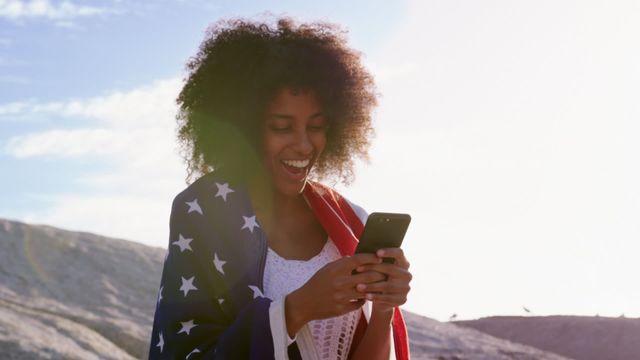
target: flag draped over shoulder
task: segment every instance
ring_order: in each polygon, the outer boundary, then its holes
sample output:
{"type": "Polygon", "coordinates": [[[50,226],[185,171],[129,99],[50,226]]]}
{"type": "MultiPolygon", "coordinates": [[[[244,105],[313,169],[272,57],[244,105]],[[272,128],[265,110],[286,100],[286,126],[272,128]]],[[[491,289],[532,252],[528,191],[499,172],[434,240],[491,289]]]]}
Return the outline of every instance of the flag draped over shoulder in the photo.
{"type": "MultiPolygon", "coordinates": [[[[263,278],[267,247],[267,241],[253,210],[247,191],[223,181],[211,173],[200,178],[176,196],[172,205],[169,229],[169,244],[160,282],[148,359],[274,359],[274,350],[268,309],[273,301],[263,295],[263,278]]],[[[305,185],[304,195],[318,219],[343,255],[352,255],[363,225],[347,201],[330,188],[316,183],[305,185]]],[[[401,313],[397,307],[394,312],[393,326],[396,359],[409,359],[408,337],[401,313]]],[[[289,348],[289,354],[293,359],[300,356],[295,341],[289,348]]]]}

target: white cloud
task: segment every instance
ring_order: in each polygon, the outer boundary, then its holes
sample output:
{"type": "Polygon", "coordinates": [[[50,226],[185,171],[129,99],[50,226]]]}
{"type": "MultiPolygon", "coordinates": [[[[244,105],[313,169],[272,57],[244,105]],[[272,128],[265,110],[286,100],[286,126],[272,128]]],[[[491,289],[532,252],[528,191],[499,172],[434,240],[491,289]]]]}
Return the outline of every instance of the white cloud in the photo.
{"type": "Polygon", "coordinates": [[[78,130],[54,130],[33,134],[15,136],[8,140],[5,150],[10,154],[18,158],[47,155],[65,156],[108,155],[123,151],[129,145],[126,141],[122,141],[122,136],[127,134],[119,134],[111,130],[103,129],[82,129],[78,130]]]}
{"type": "Polygon", "coordinates": [[[110,9],[81,5],[77,5],[72,2],[67,0],[59,2],[54,2],[47,0],[33,0],[29,1],[17,0],[0,0],[0,18],[4,17],[13,20],[18,20],[28,18],[43,18],[60,21],[64,23],[64,20],[68,20],[80,17],[86,17],[109,13],[110,9]]]}
{"type": "Polygon", "coordinates": [[[67,118],[84,119],[87,125],[81,128],[63,129],[59,128],[13,136],[6,141],[4,148],[6,153],[17,158],[26,159],[38,156],[50,157],[62,166],[66,158],[74,158],[107,162],[114,165],[107,171],[88,172],[75,179],[68,179],[83,189],[75,193],[52,194],[48,193],[30,194],[49,206],[26,213],[11,215],[27,221],[50,224],[72,229],[79,229],[138,241],[155,246],[166,246],[168,240],[167,223],[172,197],[184,187],[185,170],[177,151],[175,132],[176,97],[182,83],[177,79],[170,79],[128,91],[117,91],[104,96],[58,102],[39,103],[33,100],[0,105],[0,116],[33,117],[53,116],[67,118]]]}
{"type": "Polygon", "coordinates": [[[99,96],[87,99],[72,99],[63,101],[40,103],[34,100],[21,101],[4,104],[0,104],[0,116],[18,115],[28,117],[40,117],[50,115],[56,115],[68,117],[86,118],[99,121],[105,126],[122,131],[130,129],[138,129],[151,126],[166,125],[168,121],[172,121],[175,114],[175,100],[181,81],[177,79],[164,80],[126,92],[116,91],[104,96],[99,96]]]}
{"type": "Polygon", "coordinates": [[[11,115],[15,115],[20,114],[27,110],[30,104],[27,102],[13,102],[6,104],[0,105],[0,116],[11,115]]]}

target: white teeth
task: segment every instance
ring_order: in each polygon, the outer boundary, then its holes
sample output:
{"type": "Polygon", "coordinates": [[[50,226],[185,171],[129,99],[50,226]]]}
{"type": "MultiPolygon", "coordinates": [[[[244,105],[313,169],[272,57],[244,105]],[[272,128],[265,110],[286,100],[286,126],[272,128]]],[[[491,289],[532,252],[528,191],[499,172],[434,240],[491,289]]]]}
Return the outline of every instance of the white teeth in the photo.
{"type": "Polygon", "coordinates": [[[299,168],[304,168],[309,165],[310,160],[308,159],[304,160],[282,160],[283,163],[289,166],[299,168]]]}

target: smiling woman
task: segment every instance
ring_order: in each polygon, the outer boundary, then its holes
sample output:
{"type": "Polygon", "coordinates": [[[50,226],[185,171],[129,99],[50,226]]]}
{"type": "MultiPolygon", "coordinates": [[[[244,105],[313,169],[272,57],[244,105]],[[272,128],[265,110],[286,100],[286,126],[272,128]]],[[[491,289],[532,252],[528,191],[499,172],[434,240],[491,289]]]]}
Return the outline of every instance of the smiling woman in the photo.
{"type": "Polygon", "coordinates": [[[406,302],[411,276],[406,258],[399,248],[384,249],[384,254],[353,254],[367,214],[362,208],[349,202],[334,190],[312,179],[336,177],[347,183],[353,176],[353,157],[366,157],[371,134],[371,111],[377,100],[371,75],[362,67],[358,53],[348,47],[337,26],[323,23],[296,25],[289,19],[280,19],[274,29],[265,23],[237,20],[219,22],[211,27],[197,55],[186,65],[189,72],[179,98],[179,139],[183,147],[188,170],[187,180],[199,177],[174,198],[170,221],[169,248],[163,269],[149,353],[150,358],[368,359],[409,358],[407,331],[399,307],[406,302]],[[395,264],[381,264],[383,255],[395,259],[395,264]]]}

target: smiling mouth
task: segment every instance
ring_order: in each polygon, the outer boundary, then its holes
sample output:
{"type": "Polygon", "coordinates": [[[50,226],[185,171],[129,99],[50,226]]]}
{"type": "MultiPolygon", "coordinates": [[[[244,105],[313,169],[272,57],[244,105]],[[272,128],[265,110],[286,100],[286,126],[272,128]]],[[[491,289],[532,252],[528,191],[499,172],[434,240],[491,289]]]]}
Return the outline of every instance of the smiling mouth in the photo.
{"type": "Polygon", "coordinates": [[[290,167],[300,168],[304,168],[308,166],[310,162],[310,159],[307,159],[303,160],[282,160],[282,162],[286,165],[290,167]]]}
{"type": "Polygon", "coordinates": [[[312,161],[309,159],[303,160],[280,160],[288,174],[295,180],[300,180],[305,178],[308,171],[308,167],[312,161]]]}

